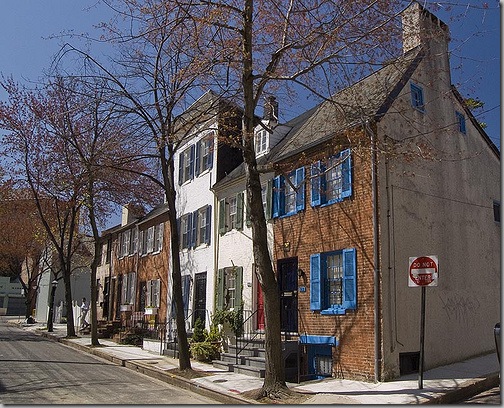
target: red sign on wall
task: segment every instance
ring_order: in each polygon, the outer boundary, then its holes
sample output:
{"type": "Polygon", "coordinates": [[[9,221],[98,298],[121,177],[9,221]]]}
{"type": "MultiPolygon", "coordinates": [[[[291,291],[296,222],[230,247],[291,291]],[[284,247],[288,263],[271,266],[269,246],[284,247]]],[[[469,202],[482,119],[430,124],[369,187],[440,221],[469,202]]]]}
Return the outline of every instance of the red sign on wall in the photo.
{"type": "Polygon", "coordinates": [[[419,257],[409,257],[409,274],[408,285],[409,287],[426,286],[437,286],[438,282],[438,268],[439,268],[437,256],[423,256],[419,257]]]}

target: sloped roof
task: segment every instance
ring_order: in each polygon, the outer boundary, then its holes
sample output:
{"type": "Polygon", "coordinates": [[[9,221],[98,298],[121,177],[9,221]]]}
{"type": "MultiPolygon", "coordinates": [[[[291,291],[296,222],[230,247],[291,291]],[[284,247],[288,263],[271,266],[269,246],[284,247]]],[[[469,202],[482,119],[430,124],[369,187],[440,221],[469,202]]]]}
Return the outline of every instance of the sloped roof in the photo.
{"type": "Polygon", "coordinates": [[[306,117],[295,127],[286,136],[277,146],[273,157],[274,161],[284,159],[318,144],[345,130],[364,123],[368,120],[378,119],[385,114],[396,97],[418,65],[423,56],[422,48],[417,48],[388,64],[382,68],[332,96],[330,100],[326,100],[311,110],[305,113],[306,117]]]}

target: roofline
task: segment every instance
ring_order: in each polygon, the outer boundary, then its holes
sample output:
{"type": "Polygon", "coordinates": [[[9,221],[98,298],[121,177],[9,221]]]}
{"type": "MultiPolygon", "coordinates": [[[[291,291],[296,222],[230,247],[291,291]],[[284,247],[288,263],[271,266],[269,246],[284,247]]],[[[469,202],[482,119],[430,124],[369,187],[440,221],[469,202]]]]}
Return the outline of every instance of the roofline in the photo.
{"type": "Polygon", "coordinates": [[[460,93],[454,85],[452,85],[451,88],[454,95],[461,105],[471,121],[482,137],[487,144],[497,157],[500,161],[500,151],[490,138],[474,116],[470,109],[467,106],[464,99],[460,93]]]}

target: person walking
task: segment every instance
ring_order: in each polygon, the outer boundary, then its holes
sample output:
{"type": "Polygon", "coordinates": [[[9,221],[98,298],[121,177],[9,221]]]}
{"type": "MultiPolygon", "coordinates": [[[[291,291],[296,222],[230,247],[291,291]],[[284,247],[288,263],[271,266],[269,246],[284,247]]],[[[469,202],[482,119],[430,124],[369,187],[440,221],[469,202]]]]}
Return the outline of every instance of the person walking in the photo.
{"type": "Polygon", "coordinates": [[[82,300],[81,309],[81,329],[85,329],[85,328],[89,327],[90,324],[86,320],[89,309],[89,305],[86,301],[86,300],[85,296],[82,300]]]}

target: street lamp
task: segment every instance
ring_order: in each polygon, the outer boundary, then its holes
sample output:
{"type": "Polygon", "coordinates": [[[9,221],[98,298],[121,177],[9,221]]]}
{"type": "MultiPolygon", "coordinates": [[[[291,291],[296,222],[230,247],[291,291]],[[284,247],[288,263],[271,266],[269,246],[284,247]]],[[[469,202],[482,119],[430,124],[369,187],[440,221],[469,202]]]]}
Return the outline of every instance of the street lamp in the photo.
{"type": "Polygon", "coordinates": [[[48,332],[53,332],[53,322],[54,316],[53,316],[55,292],[58,284],[58,282],[55,278],[51,283],[50,306],[49,304],[49,315],[47,320],[48,322],[48,332]]]}

